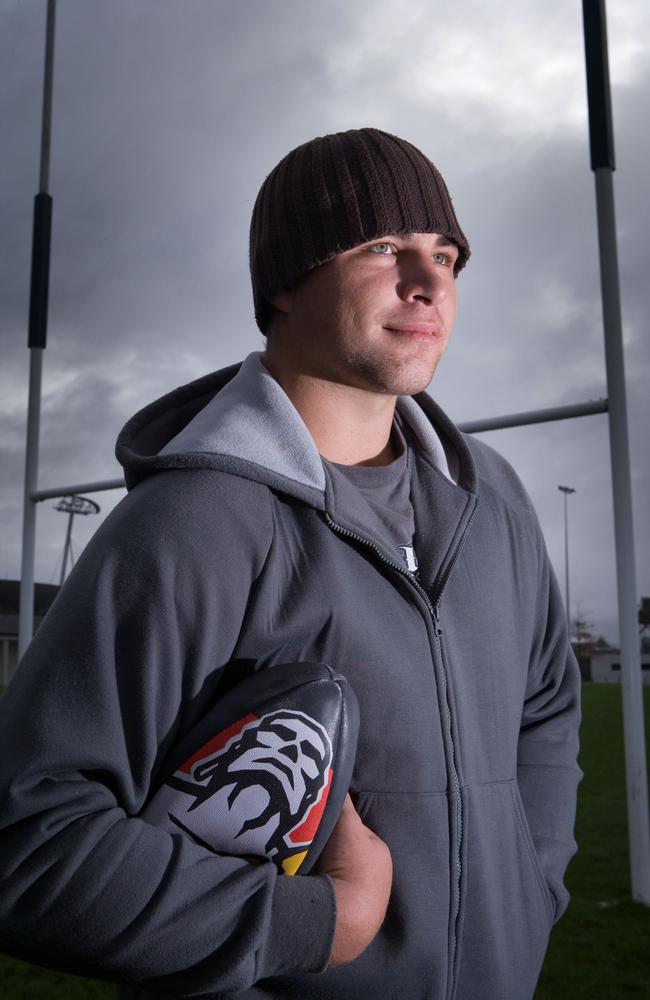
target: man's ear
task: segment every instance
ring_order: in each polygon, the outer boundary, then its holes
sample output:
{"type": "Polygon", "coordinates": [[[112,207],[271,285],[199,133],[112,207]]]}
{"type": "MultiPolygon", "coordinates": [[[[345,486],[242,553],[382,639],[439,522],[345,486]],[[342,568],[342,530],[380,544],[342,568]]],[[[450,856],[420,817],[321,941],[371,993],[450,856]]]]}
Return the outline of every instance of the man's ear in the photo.
{"type": "Polygon", "coordinates": [[[283,313],[289,313],[291,310],[293,298],[292,289],[288,288],[282,288],[269,297],[269,300],[274,307],[283,313]]]}

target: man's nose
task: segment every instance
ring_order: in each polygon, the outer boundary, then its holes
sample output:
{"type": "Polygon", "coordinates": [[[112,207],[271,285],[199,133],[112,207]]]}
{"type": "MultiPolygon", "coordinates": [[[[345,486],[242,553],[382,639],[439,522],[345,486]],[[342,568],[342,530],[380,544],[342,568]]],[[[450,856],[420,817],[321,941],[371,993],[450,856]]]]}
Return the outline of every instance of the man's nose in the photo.
{"type": "Polygon", "coordinates": [[[446,299],[449,293],[449,283],[450,277],[446,271],[428,258],[419,257],[400,263],[400,272],[397,290],[399,297],[404,301],[419,301],[429,305],[439,305],[446,299]]]}

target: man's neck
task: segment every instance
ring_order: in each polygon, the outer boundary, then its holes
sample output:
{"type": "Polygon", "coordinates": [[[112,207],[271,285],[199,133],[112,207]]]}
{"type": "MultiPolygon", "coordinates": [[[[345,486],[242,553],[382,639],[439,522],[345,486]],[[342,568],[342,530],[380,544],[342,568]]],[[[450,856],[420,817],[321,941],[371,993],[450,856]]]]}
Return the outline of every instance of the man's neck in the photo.
{"type": "Polygon", "coordinates": [[[266,354],[262,359],[265,366],[281,386],[295,407],[309,431],[321,456],[329,461],[344,465],[384,466],[397,459],[399,453],[392,432],[396,396],[382,395],[331,382],[301,373],[281,371],[266,354]]]}

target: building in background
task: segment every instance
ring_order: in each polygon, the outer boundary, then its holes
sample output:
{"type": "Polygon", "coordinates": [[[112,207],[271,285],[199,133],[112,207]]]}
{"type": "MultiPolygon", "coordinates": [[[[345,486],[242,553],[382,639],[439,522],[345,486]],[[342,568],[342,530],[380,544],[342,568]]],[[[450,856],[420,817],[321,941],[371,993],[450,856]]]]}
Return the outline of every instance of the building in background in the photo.
{"type": "MultiPolygon", "coordinates": [[[[6,686],[15,671],[18,657],[18,631],[20,582],[13,580],[0,580],[0,687],[6,686]]],[[[45,614],[53,602],[59,589],[58,585],[35,583],[35,606],[34,629],[38,628],[45,614]]]]}
{"type": "MultiPolygon", "coordinates": [[[[590,680],[599,683],[621,683],[621,655],[619,650],[612,649],[605,651],[595,652],[590,659],[590,680]]],[[[650,652],[644,652],[641,657],[642,680],[644,685],[650,685],[650,652]]]]}

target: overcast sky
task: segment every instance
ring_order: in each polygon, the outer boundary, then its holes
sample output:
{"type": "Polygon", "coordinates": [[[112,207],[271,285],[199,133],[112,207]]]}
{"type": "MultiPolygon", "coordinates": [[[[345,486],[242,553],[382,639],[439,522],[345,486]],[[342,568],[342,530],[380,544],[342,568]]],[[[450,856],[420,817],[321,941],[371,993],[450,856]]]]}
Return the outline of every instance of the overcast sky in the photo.
{"type": "MultiPolygon", "coordinates": [[[[39,487],[65,485],[120,476],[113,450],[117,432],[133,412],[165,391],[260,349],[264,343],[254,323],[247,262],[248,228],[253,201],[264,177],[288,150],[316,135],[369,124],[397,134],[418,145],[442,169],[472,248],[472,260],[459,279],[459,316],[448,352],[429,391],[456,421],[600,398],[606,395],[593,179],[589,162],[581,3],[576,0],[460,0],[452,5],[420,0],[322,0],[110,0],[58,0],[50,190],[54,200],[49,336],[45,354],[39,487]]],[[[33,200],[38,184],[46,0],[0,0],[0,345],[0,577],[19,577],[28,361],[26,342],[33,200]]],[[[617,168],[615,176],[635,509],[638,594],[650,595],[650,403],[648,138],[650,5],[644,0],[610,0],[608,14],[617,168]]],[[[563,501],[557,484],[570,485],[571,604],[612,642],[618,637],[607,416],[601,415],[483,435],[514,464],[536,504],[556,571],[564,581],[563,501]]],[[[37,580],[57,582],[67,519],[48,502],[38,505],[37,580]]],[[[103,513],[74,521],[76,554],[121,493],[95,494],[103,513]]]]}

